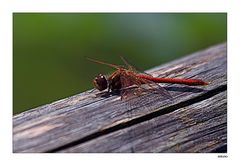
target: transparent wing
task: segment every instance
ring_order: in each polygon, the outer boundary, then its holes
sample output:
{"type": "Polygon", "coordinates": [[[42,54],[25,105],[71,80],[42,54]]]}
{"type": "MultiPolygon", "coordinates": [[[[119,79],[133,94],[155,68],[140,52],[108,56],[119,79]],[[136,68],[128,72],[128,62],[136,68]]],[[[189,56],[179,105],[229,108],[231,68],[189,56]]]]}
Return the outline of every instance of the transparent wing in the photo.
{"type": "Polygon", "coordinates": [[[165,98],[170,99],[172,99],[172,97],[169,92],[162,87],[158,84],[148,80],[141,78],[137,77],[134,73],[122,72],[120,79],[122,87],[121,90],[121,98],[123,99],[141,95],[141,94],[146,93],[155,93],[159,94],[165,98]]]}
{"type": "Polygon", "coordinates": [[[141,93],[141,88],[140,90],[141,85],[141,81],[138,80],[134,75],[130,74],[129,74],[126,72],[122,72],[120,76],[121,86],[122,84],[121,93],[121,99],[124,99],[136,96],[136,95],[140,95],[141,93]]]}
{"type": "Polygon", "coordinates": [[[140,78],[143,85],[142,84],[142,88],[146,87],[146,89],[152,92],[157,93],[164,97],[168,99],[172,99],[172,97],[170,93],[165,89],[158,84],[152,81],[140,78]]]}

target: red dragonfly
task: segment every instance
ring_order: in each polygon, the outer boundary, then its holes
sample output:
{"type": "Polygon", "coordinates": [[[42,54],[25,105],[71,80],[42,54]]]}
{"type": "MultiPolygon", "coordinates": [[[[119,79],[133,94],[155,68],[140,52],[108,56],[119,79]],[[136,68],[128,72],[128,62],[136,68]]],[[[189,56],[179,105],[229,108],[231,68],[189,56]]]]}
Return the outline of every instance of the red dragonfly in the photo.
{"type": "Polygon", "coordinates": [[[89,60],[96,63],[106,65],[116,69],[116,71],[112,73],[109,77],[104,76],[106,75],[98,74],[93,81],[94,87],[100,91],[102,91],[108,88],[108,92],[120,91],[121,93],[121,99],[123,98],[127,98],[130,96],[135,95],[139,95],[144,91],[149,91],[149,90],[157,92],[164,96],[171,99],[171,95],[163,88],[158,84],[156,83],[165,83],[182,84],[192,86],[199,86],[208,85],[208,82],[202,81],[204,80],[194,79],[190,79],[170,78],[166,78],[154,77],[150,75],[143,73],[138,72],[135,68],[130,65],[124,58],[120,56],[122,60],[128,68],[124,67],[89,58],[86,58],[89,60]],[[146,89],[141,85],[147,85],[149,89],[146,89]]]}

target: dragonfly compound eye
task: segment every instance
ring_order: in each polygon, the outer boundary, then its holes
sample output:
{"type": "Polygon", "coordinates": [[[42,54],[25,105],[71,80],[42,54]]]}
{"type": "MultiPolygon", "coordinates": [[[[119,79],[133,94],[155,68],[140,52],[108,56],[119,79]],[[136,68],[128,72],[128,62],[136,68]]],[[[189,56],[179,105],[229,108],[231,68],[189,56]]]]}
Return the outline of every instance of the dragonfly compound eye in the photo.
{"type": "Polygon", "coordinates": [[[100,91],[107,89],[108,85],[108,82],[105,76],[101,74],[100,74],[96,77],[95,78],[93,82],[94,86],[94,87],[100,91]]]}

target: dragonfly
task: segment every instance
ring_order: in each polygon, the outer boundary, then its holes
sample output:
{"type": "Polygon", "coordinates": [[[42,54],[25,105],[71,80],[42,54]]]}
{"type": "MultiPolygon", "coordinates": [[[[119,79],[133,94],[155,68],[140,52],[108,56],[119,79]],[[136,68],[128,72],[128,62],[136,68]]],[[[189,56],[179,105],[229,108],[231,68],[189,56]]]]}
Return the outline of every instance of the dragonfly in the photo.
{"type": "Polygon", "coordinates": [[[125,65],[126,66],[122,66],[113,64],[90,58],[87,58],[88,60],[98,64],[106,65],[110,67],[115,69],[115,70],[111,75],[107,77],[106,75],[100,74],[95,77],[93,81],[93,83],[94,87],[100,91],[107,90],[108,94],[110,92],[120,92],[121,94],[121,100],[126,99],[132,96],[138,96],[147,91],[153,91],[157,93],[159,93],[163,96],[167,98],[172,98],[170,93],[165,89],[158,84],[160,83],[181,84],[191,86],[203,86],[208,85],[208,82],[198,79],[173,78],[159,77],[153,77],[152,75],[144,73],[138,72],[133,66],[129,64],[127,60],[120,56],[125,65]]]}

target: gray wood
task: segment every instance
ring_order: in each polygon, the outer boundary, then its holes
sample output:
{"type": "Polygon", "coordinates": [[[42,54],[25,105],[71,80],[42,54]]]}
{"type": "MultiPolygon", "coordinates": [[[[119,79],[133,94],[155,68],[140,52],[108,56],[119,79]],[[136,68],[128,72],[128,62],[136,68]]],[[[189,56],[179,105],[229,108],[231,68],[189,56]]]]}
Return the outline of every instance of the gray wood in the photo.
{"type": "Polygon", "coordinates": [[[147,71],[154,76],[174,77],[185,78],[193,78],[205,80],[210,82],[209,86],[199,87],[193,87],[181,85],[169,84],[161,84],[165,89],[169,91],[173,98],[172,100],[166,99],[158,94],[147,94],[134,98],[120,101],[120,96],[116,95],[101,97],[97,91],[91,92],[89,91],[36,108],[17,115],[13,117],[13,152],[226,152],[227,142],[227,100],[226,96],[227,84],[227,49],[226,43],[224,43],[160,66],[147,71]]]}
{"type": "Polygon", "coordinates": [[[168,114],[166,114],[121,130],[116,131],[111,133],[79,145],[61,150],[61,152],[209,152],[226,145],[227,121],[226,112],[227,108],[226,103],[226,91],[202,101],[176,110],[168,114]]]}

